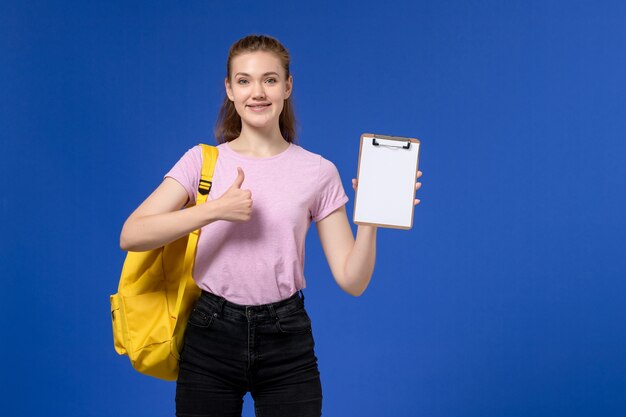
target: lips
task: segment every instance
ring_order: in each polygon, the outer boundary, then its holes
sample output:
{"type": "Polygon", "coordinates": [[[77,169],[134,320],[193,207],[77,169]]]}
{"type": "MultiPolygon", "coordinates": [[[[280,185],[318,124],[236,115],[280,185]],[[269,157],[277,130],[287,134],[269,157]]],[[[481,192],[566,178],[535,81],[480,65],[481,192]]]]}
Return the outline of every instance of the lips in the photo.
{"type": "Polygon", "coordinates": [[[257,113],[264,112],[271,104],[272,103],[268,103],[266,104],[248,105],[247,107],[253,112],[259,112],[257,113]]]}

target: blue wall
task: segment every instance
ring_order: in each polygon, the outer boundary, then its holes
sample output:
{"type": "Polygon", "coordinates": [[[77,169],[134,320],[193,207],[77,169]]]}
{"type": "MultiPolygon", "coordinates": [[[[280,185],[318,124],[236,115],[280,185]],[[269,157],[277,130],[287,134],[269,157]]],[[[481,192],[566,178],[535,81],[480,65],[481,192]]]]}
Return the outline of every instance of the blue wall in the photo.
{"type": "MultiPolygon", "coordinates": [[[[324,416],[535,416],[626,416],[626,255],[626,5],[617,1],[389,1],[381,2],[296,2],[166,1],[126,2],[2,2],[0,7],[2,180],[1,267],[4,300],[0,305],[3,334],[2,414],[14,416],[173,416],[175,384],[144,377],[113,351],[108,296],[115,291],[124,256],[118,245],[122,223],[188,148],[200,142],[216,143],[210,134],[222,96],[226,54],[232,41],[252,32],[276,35],[292,52],[296,110],[301,124],[300,145],[335,162],[349,197],[348,214],[352,218],[359,138],[363,131],[421,138],[420,168],[424,174],[412,231],[379,229],[376,269],[369,288],[360,299],[348,296],[334,283],[313,225],[307,239],[305,302],[312,317],[324,393],[324,416]]],[[[253,416],[251,398],[246,397],[244,416],[253,416]]]]}

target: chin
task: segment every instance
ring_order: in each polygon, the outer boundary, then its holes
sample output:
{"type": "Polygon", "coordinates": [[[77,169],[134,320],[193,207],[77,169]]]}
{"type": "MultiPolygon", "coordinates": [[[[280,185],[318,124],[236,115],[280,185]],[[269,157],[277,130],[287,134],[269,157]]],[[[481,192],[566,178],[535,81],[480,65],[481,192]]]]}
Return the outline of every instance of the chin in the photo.
{"type": "Polygon", "coordinates": [[[251,120],[247,118],[242,118],[242,122],[243,122],[251,127],[258,128],[264,128],[269,127],[275,124],[278,124],[278,118],[274,118],[263,120],[255,120],[253,119],[251,120]]]}

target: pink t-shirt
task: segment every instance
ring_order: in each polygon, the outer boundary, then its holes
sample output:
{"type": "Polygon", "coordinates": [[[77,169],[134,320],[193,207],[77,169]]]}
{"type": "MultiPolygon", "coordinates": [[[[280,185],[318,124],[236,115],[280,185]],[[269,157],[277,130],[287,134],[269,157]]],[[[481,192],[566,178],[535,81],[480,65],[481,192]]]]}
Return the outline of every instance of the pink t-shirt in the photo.
{"type": "MultiPolygon", "coordinates": [[[[217,200],[233,183],[237,175],[237,167],[242,167],[245,177],[241,189],[251,190],[253,203],[251,219],[247,222],[234,222],[219,220],[203,227],[200,234],[193,274],[198,287],[238,304],[256,305],[274,302],[287,298],[306,286],[304,274],[305,238],[312,221],[319,221],[348,201],[337,169],[332,162],[293,143],[284,151],[271,157],[261,158],[248,157],[235,152],[226,142],[217,146],[219,154],[213,177],[213,184],[207,200],[217,200]]],[[[187,151],[164,177],[172,177],[185,187],[191,201],[195,202],[200,176],[202,157],[201,147],[197,145],[187,151]]]]}

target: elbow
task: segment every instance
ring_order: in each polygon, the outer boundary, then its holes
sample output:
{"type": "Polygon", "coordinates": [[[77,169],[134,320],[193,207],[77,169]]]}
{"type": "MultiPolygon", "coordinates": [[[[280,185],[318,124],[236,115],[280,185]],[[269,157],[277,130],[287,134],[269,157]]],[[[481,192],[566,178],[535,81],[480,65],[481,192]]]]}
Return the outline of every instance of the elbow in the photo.
{"type": "Polygon", "coordinates": [[[139,245],[138,247],[137,243],[131,240],[130,241],[127,232],[126,234],[122,233],[120,236],[120,241],[119,243],[120,249],[126,252],[130,252],[131,251],[135,252],[139,252],[143,250],[148,250],[146,249],[142,249],[139,245]]]}
{"type": "Polygon", "coordinates": [[[126,252],[142,252],[151,250],[156,248],[156,246],[150,246],[153,245],[149,242],[145,242],[145,239],[142,240],[142,236],[138,232],[137,228],[128,220],[124,225],[120,234],[120,238],[119,243],[120,249],[126,252]]]}
{"type": "Polygon", "coordinates": [[[362,290],[357,290],[347,291],[348,293],[354,297],[359,297],[364,293],[365,289],[364,287],[362,290]]]}
{"type": "Polygon", "coordinates": [[[124,234],[123,233],[120,235],[120,239],[119,243],[120,249],[126,252],[130,251],[130,247],[128,243],[125,238],[124,234]]]}
{"type": "MultiPolygon", "coordinates": [[[[365,291],[368,285],[369,280],[364,284],[366,285],[358,285],[354,284],[352,285],[346,284],[340,285],[343,291],[350,295],[354,297],[360,297],[365,291]]],[[[337,281],[340,282],[342,281],[337,281]]]]}
{"type": "Polygon", "coordinates": [[[360,297],[365,291],[368,286],[371,279],[371,275],[367,277],[362,276],[360,277],[353,277],[348,275],[344,273],[342,276],[334,275],[335,281],[342,290],[348,294],[354,297],[360,297]]]}
{"type": "Polygon", "coordinates": [[[120,241],[119,245],[121,250],[127,252],[130,250],[126,242],[122,239],[124,238],[120,237],[120,241]]]}
{"type": "Polygon", "coordinates": [[[128,220],[124,225],[120,234],[120,238],[119,243],[120,249],[126,252],[131,251],[133,250],[132,243],[129,239],[128,232],[128,220]]]}
{"type": "Polygon", "coordinates": [[[147,247],[143,247],[138,244],[126,241],[121,237],[120,240],[120,249],[126,252],[142,252],[150,250],[152,248],[147,247]]]}

